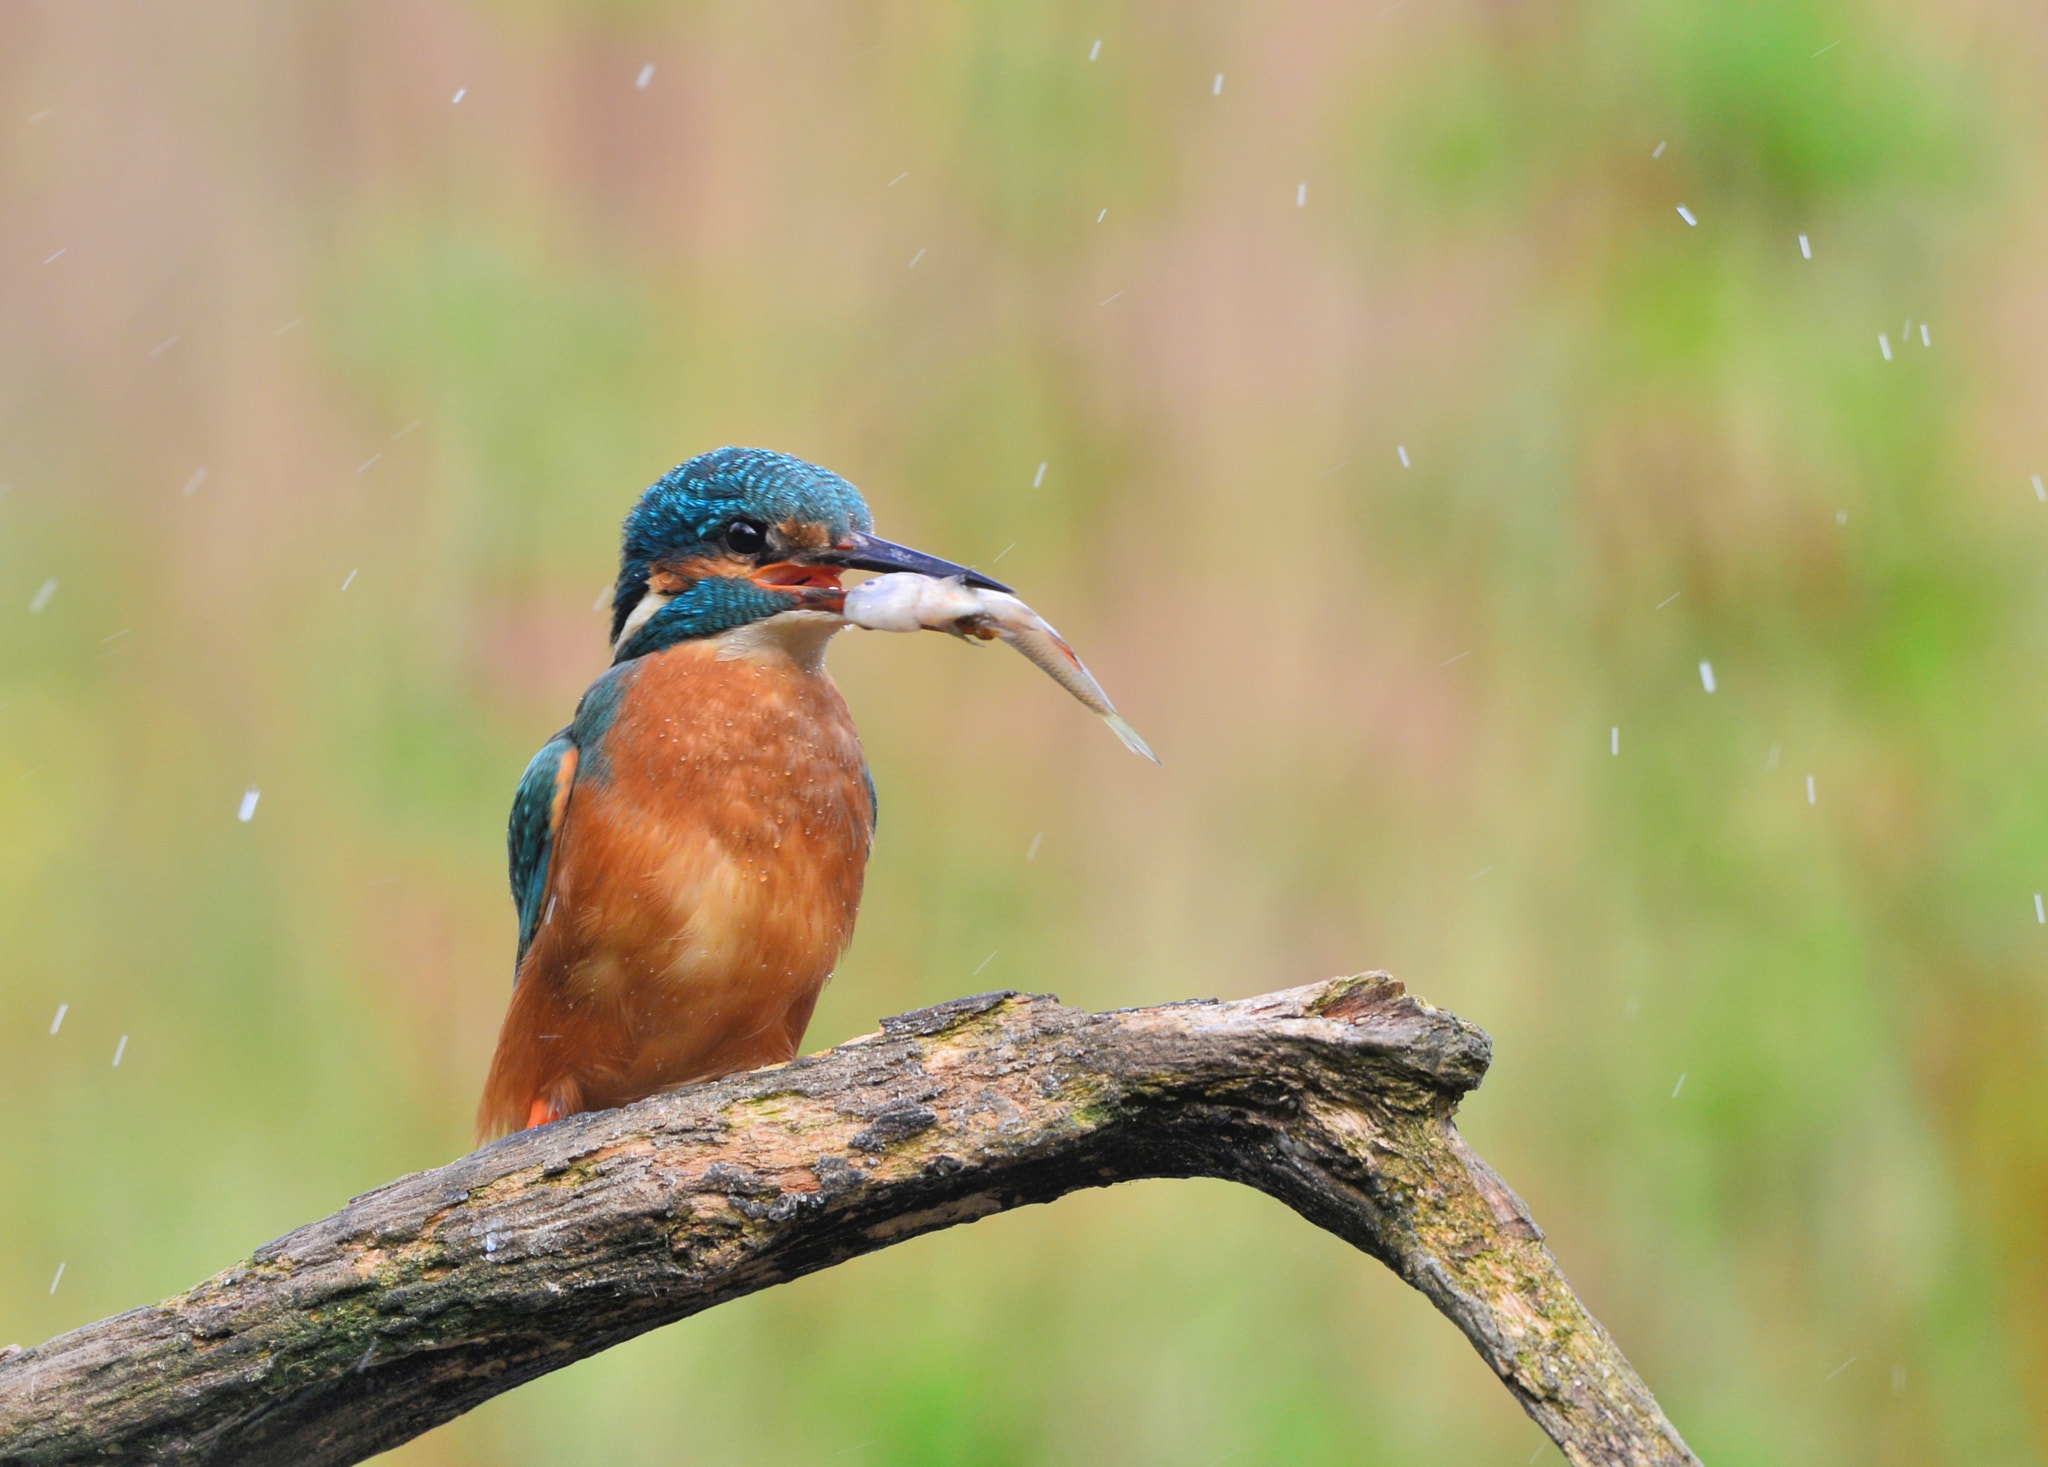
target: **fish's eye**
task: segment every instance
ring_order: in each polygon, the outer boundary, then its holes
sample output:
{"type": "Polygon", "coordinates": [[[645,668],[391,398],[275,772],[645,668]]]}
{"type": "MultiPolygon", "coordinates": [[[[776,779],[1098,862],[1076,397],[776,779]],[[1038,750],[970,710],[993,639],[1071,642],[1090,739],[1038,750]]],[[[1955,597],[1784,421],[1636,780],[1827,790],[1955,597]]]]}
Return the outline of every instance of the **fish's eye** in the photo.
{"type": "Polygon", "coordinates": [[[757,523],[746,519],[736,519],[727,526],[722,537],[726,548],[737,554],[750,555],[758,553],[766,543],[765,529],[757,523]]]}

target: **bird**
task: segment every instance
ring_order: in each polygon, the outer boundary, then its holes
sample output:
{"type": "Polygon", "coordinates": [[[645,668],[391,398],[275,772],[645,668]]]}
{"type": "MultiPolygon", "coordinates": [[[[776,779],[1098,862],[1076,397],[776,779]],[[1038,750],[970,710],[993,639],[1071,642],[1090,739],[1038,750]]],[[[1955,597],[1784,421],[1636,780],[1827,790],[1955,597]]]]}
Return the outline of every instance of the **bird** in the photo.
{"type": "Polygon", "coordinates": [[[1006,593],[1010,589],[976,571],[875,537],[870,509],[851,482],[783,452],[729,446],[693,457],[650,485],[626,517],[611,612],[612,665],[583,693],[571,721],[534,755],[516,789],[508,827],[509,872],[518,927],[513,990],[477,1111],[480,1140],[795,1057],[819,993],[851,937],[877,818],[875,789],[849,709],[823,663],[828,642],[844,625],[845,571],[912,572],[1006,593]]]}

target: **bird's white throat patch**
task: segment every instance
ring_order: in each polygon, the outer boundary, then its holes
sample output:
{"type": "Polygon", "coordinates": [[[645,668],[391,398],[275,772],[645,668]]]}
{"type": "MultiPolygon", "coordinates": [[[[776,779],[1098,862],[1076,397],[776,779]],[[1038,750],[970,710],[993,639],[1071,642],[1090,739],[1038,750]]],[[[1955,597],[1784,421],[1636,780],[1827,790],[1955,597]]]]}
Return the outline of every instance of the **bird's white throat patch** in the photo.
{"type": "Polygon", "coordinates": [[[718,659],[791,660],[806,672],[823,671],[825,652],[832,637],[849,623],[841,615],[817,609],[797,609],[776,614],[721,633],[714,638],[718,659]]]}
{"type": "Polygon", "coordinates": [[[626,619],[614,644],[614,655],[623,649],[649,620],[672,600],[672,596],[651,590],[644,593],[641,599],[626,619]]]}
{"type": "MultiPolygon", "coordinates": [[[[718,659],[789,659],[810,673],[821,670],[826,649],[832,636],[849,624],[841,615],[816,609],[798,609],[775,614],[711,637],[718,659]]],[[[650,590],[644,594],[623,624],[614,645],[615,655],[629,644],[650,619],[671,602],[673,596],[650,590]]]]}

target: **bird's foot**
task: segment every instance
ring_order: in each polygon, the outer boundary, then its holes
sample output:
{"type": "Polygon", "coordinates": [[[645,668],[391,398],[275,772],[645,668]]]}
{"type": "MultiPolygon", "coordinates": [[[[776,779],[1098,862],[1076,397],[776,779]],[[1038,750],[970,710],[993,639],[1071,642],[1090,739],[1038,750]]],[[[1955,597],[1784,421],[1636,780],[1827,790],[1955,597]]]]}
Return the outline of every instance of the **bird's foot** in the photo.
{"type": "Polygon", "coordinates": [[[537,1097],[531,1102],[526,1128],[530,1129],[551,1123],[562,1118],[565,1112],[555,1101],[547,1097],[537,1097]]]}

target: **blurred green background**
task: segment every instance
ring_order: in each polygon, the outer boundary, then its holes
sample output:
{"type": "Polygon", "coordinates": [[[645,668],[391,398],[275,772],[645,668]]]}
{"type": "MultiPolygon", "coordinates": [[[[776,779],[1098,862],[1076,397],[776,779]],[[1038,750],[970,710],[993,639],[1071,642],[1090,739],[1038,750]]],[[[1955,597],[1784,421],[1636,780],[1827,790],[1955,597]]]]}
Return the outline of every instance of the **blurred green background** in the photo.
{"type": "MultiPolygon", "coordinates": [[[[1100,1007],[1259,991],[1378,966],[1491,1031],[1498,1058],[1461,1122],[1543,1220],[1558,1259],[1710,1463],[2032,1464],[2048,1457],[2048,887],[2048,501],[2048,250],[2048,20],[2026,0],[1398,0],[1389,4],[386,4],[11,4],[0,10],[0,686],[0,1340],[32,1341],[182,1289],[359,1191],[460,1154],[510,981],[502,828],[518,772],[606,661],[601,612],[622,512],[672,463],[725,442],[795,451],[862,485],[885,535],[998,570],[1068,633],[1167,763],[1147,767],[1019,659],[934,638],[843,637],[833,652],[887,809],[856,941],[809,1034],[823,1048],[907,1007],[1002,985],[1100,1007]]],[[[1558,1459],[1452,1328],[1382,1270],[1260,1196],[1216,1184],[1155,1182],[981,1222],[713,1311],[518,1391],[393,1454],[402,1463],[1519,1463],[1558,1459]]]]}

